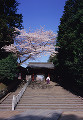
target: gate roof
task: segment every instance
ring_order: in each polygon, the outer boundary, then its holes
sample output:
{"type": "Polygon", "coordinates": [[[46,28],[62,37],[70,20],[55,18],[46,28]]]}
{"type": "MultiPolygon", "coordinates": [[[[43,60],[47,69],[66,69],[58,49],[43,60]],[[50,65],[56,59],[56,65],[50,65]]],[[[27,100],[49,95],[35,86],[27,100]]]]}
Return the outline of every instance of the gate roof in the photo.
{"type": "Polygon", "coordinates": [[[28,66],[26,67],[29,68],[43,68],[54,69],[54,64],[51,62],[29,62],[28,66]]]}

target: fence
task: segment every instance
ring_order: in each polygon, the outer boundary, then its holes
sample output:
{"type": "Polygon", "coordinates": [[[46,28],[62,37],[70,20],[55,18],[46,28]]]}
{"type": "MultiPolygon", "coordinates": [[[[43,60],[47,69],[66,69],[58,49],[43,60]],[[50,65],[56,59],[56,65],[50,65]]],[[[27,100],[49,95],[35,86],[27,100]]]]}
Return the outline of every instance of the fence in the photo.
{"type": "Polygon", "coordinates": [[[17,105],[24,92],[29,84],[31,80],[30,78],[25,85],[18,94],[17,96],[13,95],[12,104],[12,111],[16,109],[15,108],[17,105]]]}

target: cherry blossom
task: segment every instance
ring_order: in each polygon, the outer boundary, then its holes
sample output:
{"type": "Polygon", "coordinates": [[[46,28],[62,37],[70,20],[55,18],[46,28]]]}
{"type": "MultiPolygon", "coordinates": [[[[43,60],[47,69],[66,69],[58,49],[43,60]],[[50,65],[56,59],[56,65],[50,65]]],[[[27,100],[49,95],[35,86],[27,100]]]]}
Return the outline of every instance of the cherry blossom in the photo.
{"type": "Polygon", "coordinates": [[[45,31],[43,27],[40,27],[42,28],[35,30],[37,31],[31,32],[31,31],[27,33],[25,30],[20,30],[17,28],[15,28],[15,32],[19,32],[20,33],[19,35],[15,37],[14,42],[15,43],[8,46],[4,46],[3,49],[4,49],[8,52],[12,52],[16,54],[19,58],[23,58],[21,62],[22,62],[22,63],[28,59],[35,59],[37,57],[41,56],[42,54],[44,55],[51,54],[49,55],[54,54],[56,54],[55,50],[56,40],[57,34],[50,30],[49,31],[45,31]]]}

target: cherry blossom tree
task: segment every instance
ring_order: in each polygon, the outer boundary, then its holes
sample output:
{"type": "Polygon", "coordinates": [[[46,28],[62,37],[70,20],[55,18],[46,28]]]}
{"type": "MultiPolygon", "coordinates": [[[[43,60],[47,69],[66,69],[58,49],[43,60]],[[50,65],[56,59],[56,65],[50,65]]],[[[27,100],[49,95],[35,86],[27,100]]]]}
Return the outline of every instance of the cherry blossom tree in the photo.
{"type": "Polygon", "coordinates": [[[42,55],[42,54],[44,55],[51,54],[49,55],[53,54],[52,55],[56,53],[55,51],[55,47],[57,34],[56,34],[52,31],[51,30],[47,31],[46,32],[42,26],[41,28],[36,30],[36,31],[33,32],[29,31],[28,33],[24,30],[20,30],[17,28],[15,28],[15,32],[19,32],[20,34],[17,36],[16,37],[14,41],[15,41],[14,44],[12,44],[8,46],[5,46],[1,49],[5,49],[8,52],[12,52],[16,54],[19,59],[21,59],[21,63],[22,63],[29,59],[34,59],[42,55]]]}

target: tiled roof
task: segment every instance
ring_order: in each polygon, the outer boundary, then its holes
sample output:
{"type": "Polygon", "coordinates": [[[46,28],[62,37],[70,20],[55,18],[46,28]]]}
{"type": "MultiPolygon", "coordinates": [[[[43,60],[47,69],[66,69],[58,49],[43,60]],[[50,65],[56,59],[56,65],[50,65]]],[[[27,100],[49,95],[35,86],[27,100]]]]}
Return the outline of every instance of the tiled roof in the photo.
{"type": "Polygon", "coordinates": [[[28,66],[26,67],[37,68],[45,68],[54,69],[54,64],[51,62],[29,62],[28,66]]]}

